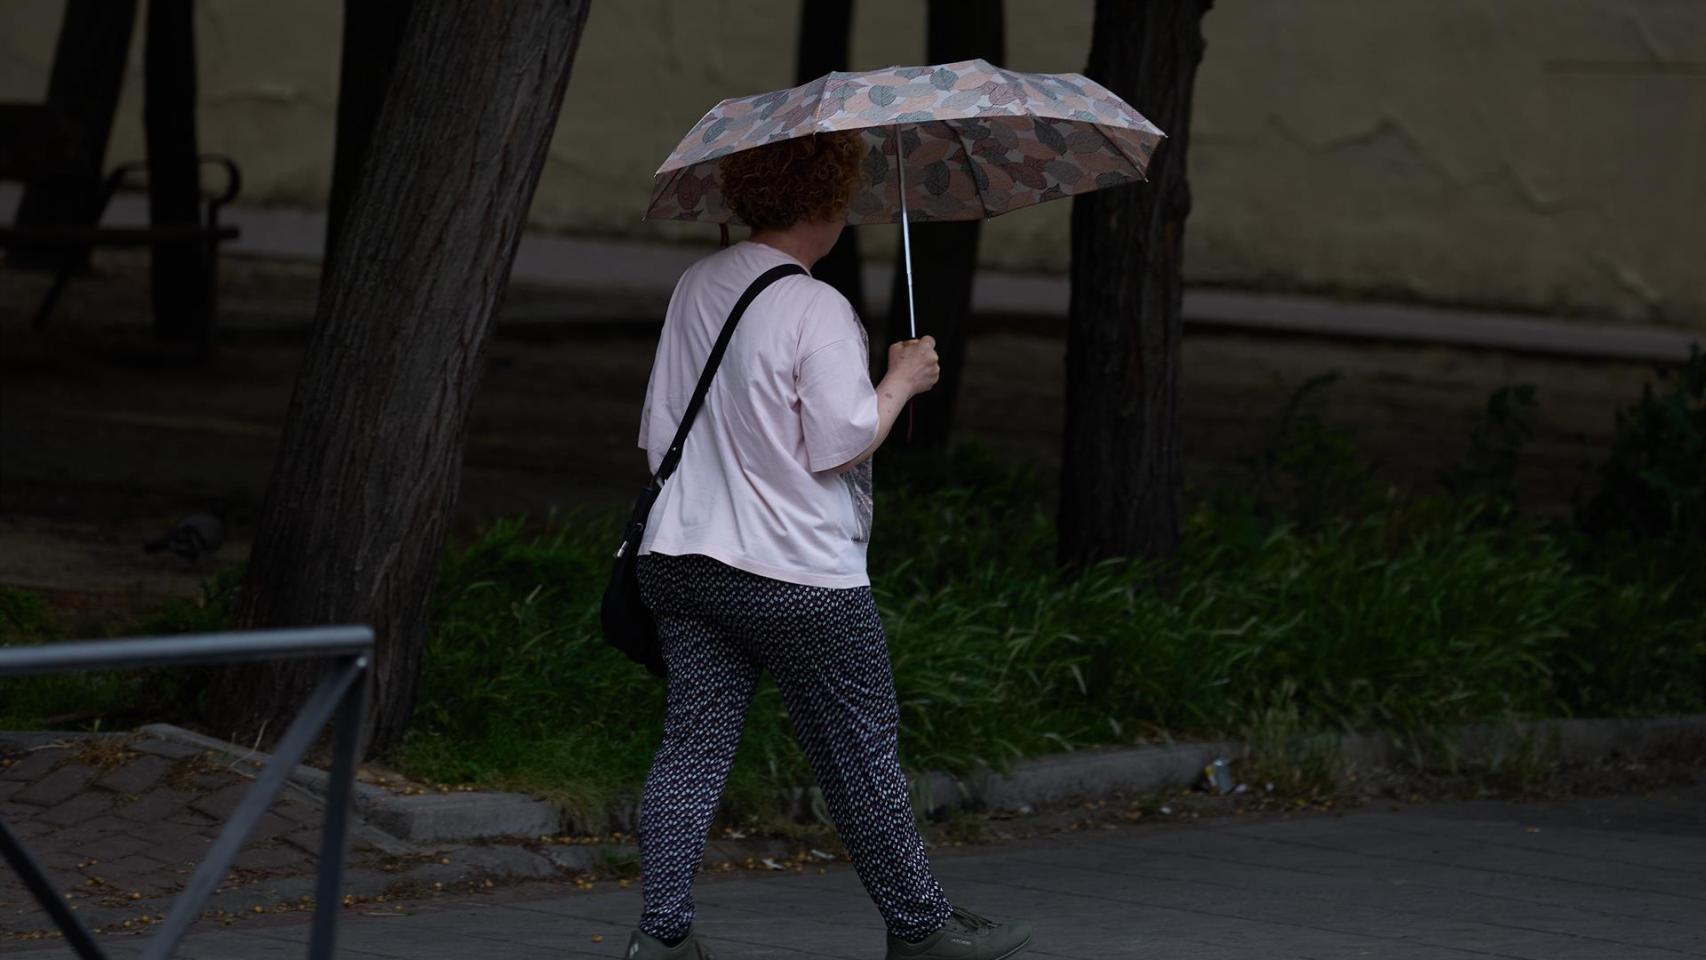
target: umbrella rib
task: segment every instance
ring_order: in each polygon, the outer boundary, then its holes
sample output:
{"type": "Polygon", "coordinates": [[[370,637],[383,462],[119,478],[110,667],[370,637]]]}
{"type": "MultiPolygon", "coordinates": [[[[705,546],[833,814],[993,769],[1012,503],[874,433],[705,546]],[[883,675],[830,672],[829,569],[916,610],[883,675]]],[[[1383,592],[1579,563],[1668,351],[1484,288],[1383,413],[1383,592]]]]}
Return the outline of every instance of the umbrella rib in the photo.
{"type": "Polygon", "coordinates": [[[808,82],[807,87],[816,82],[817,88],[817,99],[812,112],[811,118],[814,133],[828,132],[822,128],[821,110],[824,102],[824,97],[829,81],[836,75],[838,71],[830,71],[816,81],[808,82]]]}
{"type": "Polygon", "coordinates": [[[1100,123],[1091,123],[1090,125],[1116,153],[1121,159],[1125,160],[1142,182],[1149,182],[1145,169],[1134,160],[1130,156],[1116,140],[1108,135],[1100,123]]]}
{"type": "Polygon", "coordinates": [[[655,190],[646,212],[648,216],[643,216],[641,220],[648,219],[650,212],[674,184],[686,167],[682,167],[670,173],[669,179],[659,188],[655,190]]]}
{"type": "Polygon", "coordinates": [[[992,65],[994,72],[1013,88],[1018,98],[1023,112],[1015,116],[1036,116],[1029,110],[1029,94],[1026,90],[1024,82],[1018,79],[1016,73],[1000,66],[992,65]]]}
{"type": "Polygon", "coordinates": [[[990,209],[980,185],[974,168],[975,162],[962,132],[949,121],[943,120],[944,125],[953,132],[962,149],[967,169],[967,174],[971,179],[979,200],[980,206],[983,210],[986,217],[990,215],[990,209]]]}

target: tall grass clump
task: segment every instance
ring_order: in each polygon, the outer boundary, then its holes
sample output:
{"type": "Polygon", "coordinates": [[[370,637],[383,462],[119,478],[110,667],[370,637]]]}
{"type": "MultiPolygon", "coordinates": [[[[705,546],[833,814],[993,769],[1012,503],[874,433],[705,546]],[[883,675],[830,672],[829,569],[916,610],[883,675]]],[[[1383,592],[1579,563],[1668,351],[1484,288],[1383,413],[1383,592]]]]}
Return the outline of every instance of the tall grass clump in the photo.
{"type": "Polygon", "coordinates": [[[1635,402],[1618,412],[1613,443],[1598,471],[1599,485],[1577,508],[1577,564],[1605,585],[1593,630],[1573,635],[1567,642],[1559,681],[1575,693],[1576,707],[1584,712],[1657,711],[1688,700],[1706,685],[1706,630],[1701,627],[1706,594],[1706,355],[1695,345],[1686,364],[1660,371],[1635,402]]]}
{"type": "MultiPolygon", "coordinates": [[[[1491,718],[1561,715],[1588,705],[1580,689],[1557,682],[1587,666],[1596,676],[1597,706],[1616,713],[1632,709],[1685,709],[1700,703],[1699,648],[1692,673],[1666,665],[1700,634],[1700,622],[1662,613],[1666,583],[1615,583],[1576,571],[1567,542],[1485,505],[1392,501],[1379,511],[1303,531],[1289,523],[1204,507],[1193,515],[1170,595],[1148,588],[1152,573],[1140,564],[1111,562],[1067,581],[1049,567],[1052,550],[1038,549],[1030,562],[990,561],[930,589],[896,589],[879,574],[913,763],[958,766],[1072,746],[1126,741],[1147,731],[1189,736],[1234,732],[1269,705],[1274,691],[1291,689],[1301,718],[1309,728],[1418,730],[1491,718]],[[1617,616],[1629,644],[1602,651],[1603,627],[1617,616]],[[1643,647],[1641,643],[1672,634],[1676,644],[1643,647]]],[[[983,514],[971,527],[998,528],[1009,505],[974,497],[961,511],[983,514]]]]}

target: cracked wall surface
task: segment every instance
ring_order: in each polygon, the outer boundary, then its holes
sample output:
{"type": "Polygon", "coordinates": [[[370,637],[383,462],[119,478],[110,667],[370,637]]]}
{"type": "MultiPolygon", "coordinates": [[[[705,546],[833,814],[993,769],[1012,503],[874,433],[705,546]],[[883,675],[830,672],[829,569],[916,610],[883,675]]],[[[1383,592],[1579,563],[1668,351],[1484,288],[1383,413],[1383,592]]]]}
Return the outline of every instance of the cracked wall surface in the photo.
{"type": "MultiPolygon", "coordinates": [[[[1188,230],[1187,271],[1198,282],[1533,309],[1599,319],[1706,328],[1706,0],[1219,0],[1205,23],[1209,47],[1199,78],[1191,157],[1195,209],[1188,230]]],[[[703,226],[641,223],[651,173],[685,130],[716,100],[792,83],[795,0],[626,0],[595,4],[532,214],[536,226],[585,234],[705,241],[715,232],[703,226]]],[[[233,154],[245,168],[245,202],[289,206],[322,205],[329,188],[341,5],[337,0],[221,0],[197,5],[203,149],[233,154]]],[[[1090,0],[1007,0],[1010,65],[1023,70],[1081,70],[1089,38],[1090,0]]],[[[63,2],[0,3],[0,99],[41,97],[63,2]]],[[[991,220],[982,252],[986,263],[1017,269],[1064,270],[1069,204],[1056,203],[991,220]]],[[[855,67],[919,61],[923,54],[922,5],[916,0],[858,0],[853,55],[855,67]]],[[[141,155],[140,30],[110,159],[141,155]]],[[[867,228],[868,249],[882,255],[893,248],[893,229],[867,228]]]]}

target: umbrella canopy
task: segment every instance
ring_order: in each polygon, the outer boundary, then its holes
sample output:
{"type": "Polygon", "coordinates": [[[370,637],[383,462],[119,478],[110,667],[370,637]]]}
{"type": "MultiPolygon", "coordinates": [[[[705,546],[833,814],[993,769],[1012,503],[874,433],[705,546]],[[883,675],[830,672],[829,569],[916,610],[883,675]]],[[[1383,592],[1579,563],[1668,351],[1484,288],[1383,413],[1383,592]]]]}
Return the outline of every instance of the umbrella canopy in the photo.
{"type": "Polygon", "coordinates": [[[815,132],[861,131],[866,146],[865,183],[851,198],[849,224],[983,219],[1041,202],[1143,179],[1149,161],[1164,133],[1104,87],[1078,74],[1031,74],[1006,71],[979,59],[929,67],[897,67],[853,73],[834,72],[796,88],[723,101],[704,115],[657,172],[646,218],[738,223],[721,196],[718,160],[734,152],[815,132]],[[894,162],[897,139],[904,170],[894,162]]]}

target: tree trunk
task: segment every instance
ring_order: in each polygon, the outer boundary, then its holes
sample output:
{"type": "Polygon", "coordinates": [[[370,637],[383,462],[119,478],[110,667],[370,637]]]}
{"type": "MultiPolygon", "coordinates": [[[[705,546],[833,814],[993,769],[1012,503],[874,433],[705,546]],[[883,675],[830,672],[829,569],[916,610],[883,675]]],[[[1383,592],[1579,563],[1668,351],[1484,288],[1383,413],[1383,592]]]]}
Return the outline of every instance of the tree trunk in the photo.
{"type": "MultiPolygon", "coordinates": [[[[315,324],[296,386],[234,618],[244,627],[362,622],[377,633],[370,748],[393,746],[407,728],[428,628],[429,603],[459,486],[466,422],[484,354],[554,127],[588,8],[587,0],[513,0],[502,4],[419,3],[410,14],[392,78],[332,261],[325,265],[315,324]]],[[[287,662],[230,671],[215,688],[209,717],[217,733],[249,743],[262,730],[276,737],[320,672],[318,664],[287,662]]]]}
{"type": "MultiPolygon", "coordinates": [[[[913,296],[919,335],[934,335],[940,357],[940,379],[933,389],[913,400],[911,443],[937,449],[947,446],[970,328],[972,297],[981,221],[915,224],[910,228],[913,259],[913,296]]],[[[1000,0],[929,0],[927,18],[927,61],[935,65],[980,57],[998,66],[1004,61],[1004,15],[1000,0]]],[[[910,337],[904,251],[897,254],[889,308],[889,341],[899,341],[910,337]]]]}
{"type": "MultiPolygon", "coordinates": [[[[797,44],[796,83],[803,84],[832,71],[849,70],[849,47],[853,0],[801,0],[801,14],[797,44]]],[[[831,285],[844,295],[858,316],[865,318],[865,308],[857,230],[849,229],[843,231],[835,246],[812,267],[813,277],[831,285]]]]}
{"type": "MultiPolygon", "coordinates": [[[[200,189],[196,126],[196,61],[193,0],[149,0],[144,53],[145,86],[144,111],[150,217],[151,225],[194,227],[200,223],[200,189]]],[[[151,249],[151,292],[155,333],[162,341],[207,344],[211,314],[210,260],[207,249],[197,244],[158,244],[151,249]]]]}
{"type": "Polygon", "coordinates": [[[1071,293],[1066,368],[1066,411],[1059,512],[1060,560],[1071,567],[1114,556],[1164,558],[1175,554],[1179,545],[1182,477],[1178,418],[1184,225],[1190,208],[1186,169],[1192,87],[1204,47],[1200,23],[1212,0],[1097,0],[1087,75],[1128,101],[1169,135],[1149,166],[1149,182],[1086,194],[1074,199],[1071,234],[1071,293]]]}
{"type": "MultiPolygon", "coordinates": [[[[136,0],[68,0],[54,58],[46,103],[55,111],[65,114],[81,140],[77,160],[56,179],[27,183],[16,211],[16,226],[94,225],[103,176],[102,166],[125,71],[136,12],[136,0]]],[[[7,251],[7,265],[56,271],[63,263],[76,270],[88,267],[89,246],[18,247],[7,251]]]]}
{"type": "Polygon", "coordinates": [[[339,231],[345,219],[350,198],[357,183],[393,72],[403,37],[403,29],[415,0],[345,0],[339,82],[333,176],[330,193],[323,263],[333,258],[339,231]]]}

